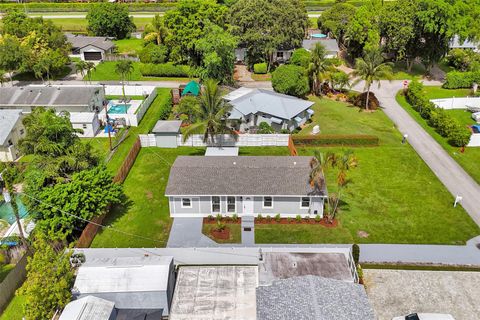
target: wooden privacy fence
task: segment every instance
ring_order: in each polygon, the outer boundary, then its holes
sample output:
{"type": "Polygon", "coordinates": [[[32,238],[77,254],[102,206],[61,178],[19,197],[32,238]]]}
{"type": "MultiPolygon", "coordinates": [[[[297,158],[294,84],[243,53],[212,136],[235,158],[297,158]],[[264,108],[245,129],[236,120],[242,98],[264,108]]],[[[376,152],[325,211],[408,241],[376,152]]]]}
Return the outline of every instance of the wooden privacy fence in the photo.
{"type": "Polygon", "coordinates": [[[291,134],[288,139],[288,147],[291,156],[298,156],[298,153],[293,140],[291,134]]]}
{"type": "MultiPolygon", "coordinates": [[[[92,222],[88,223],[84,229],[76,244],[76,248],[88,248],[91,244],[93,240],[100,228],[99,224],[100,225],[110,210],[110,206],[108,206],[105,213],[92,219],[92,222]]],[[[139,137],[135,142],[113,180],[116,183],[123,183],[132,167],[141,148],[141,143],[139,137]]]]}
{"type": "Polygon", "coordinates": [[[10,301],[14,295],[16,291],[24,281],[26,276],[26,269],[28,253],[25,253],[23,256],[0,284],[0,314],[1,314],[10,301]]]}

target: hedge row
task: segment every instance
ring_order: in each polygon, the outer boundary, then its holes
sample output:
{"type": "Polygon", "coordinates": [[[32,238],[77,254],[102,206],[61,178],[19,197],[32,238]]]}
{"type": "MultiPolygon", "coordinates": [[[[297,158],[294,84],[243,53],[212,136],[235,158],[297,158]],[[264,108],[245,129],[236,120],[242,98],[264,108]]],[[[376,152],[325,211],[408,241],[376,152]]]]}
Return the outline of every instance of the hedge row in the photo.
{"type": "Polygon", "coordinates": [[[435,128],[438,133],[447,139],[449,143],[457,147],[466,146],[469,142],[471,133],[469,129],[444,110],[440,108],[436,108],[434,104],[426,97],[423,91],[423,84],[417,81],[412,81],[409,85],[406,94],[407,100],[417,112],[419,112],[422,118],[426,119],[431,127],[435,128]]]}
{"type": "Polygon", "coordinates": [[[192,70],[189,66],[185,65],[173,65],[172,63],[158,64],[152,64],[146,63],[148,64],[140,64],[139,69],[142,76],[161,77],[189,77],[192,70]]]}
{"type": "MultiPolygon", "coordinates": [[[[25,10],[25,7],[30,12],[87,12],[95,3],[62,3],[40,2],[32,2],[30,3],[21,4],[15,3],[0,3],[0,12],[4,12],[10,9],[16,9],[25,10]]],[[[164,3],[131,3],[125,4],[131,12],[149,12],[166,11],[175,7],[177,3],[173,2],[166,2],[164,3]]]]}
{"type": "Polygon", "coordinates": [[[349,135],[327,134],[320,134],[313,136],[293,135],[292,138],[294,143],[300,145],[327,146],[340,146],[338,145],[347,146],[378,146],[379,142],[379,138],[377,136],[369,135],[349,135]]]}
{"type": "Polygon", "coordinates": [[[255,64],[254,65],[254,73],[257,74],[266,74],[268,68],[267,63],[257,63],[255,64]]]}
{"type": "Polygon", "coordinates": [[[445,82],[442,86],[447,89],[468,88],[471,88],[474,82],[480,84],[480,71],[464,72],[454,71],[447,73],[445,82]]]}

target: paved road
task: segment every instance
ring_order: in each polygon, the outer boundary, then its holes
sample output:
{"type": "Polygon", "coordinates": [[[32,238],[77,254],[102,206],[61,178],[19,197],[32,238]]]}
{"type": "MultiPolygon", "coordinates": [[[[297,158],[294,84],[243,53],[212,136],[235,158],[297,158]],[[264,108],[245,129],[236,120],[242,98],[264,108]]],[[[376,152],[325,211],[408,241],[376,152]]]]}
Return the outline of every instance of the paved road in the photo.
{"type": "MultiPolygon", "coordinates": [[[[385,113],[396,125],[402,134],[408,134],[408,141],[452,195],[452,206],[456,194],[463,197],[461,204],[476,223],[480,226],[480,187],[460,165],[454,160],[450,156],[413,118],[398,104],[395,98],[396,93],[403,88],[402,81],[381,81],[381,86],[379,89],[376,84],[372,86],[372,90],[379,100],[385,113]]],[[[353,89],[361,91],[364,85],[360,83],[353,89]]],[[[427,85],[440,85],[440,82],[423,82],[427,85]]]]}
{"type": "MultiPolygon", "coordinates": [[[[28,14],[29,17],[42,17],[45,19],[66,19],[70,18],[75,19],[81,19],[86,18],[87,13],[81,13],[81,12],[73,14],[55,13],[41,13],[37,12],[28,14]]],[[[153,18],[157,14],[163,16],[165,12],[140,12],[128,14],[132,17],[137,18],[153,18]]],[[[309,13],[308,17],[313,18],[317,18],[322,14],[318,13],[309,13]]],[[[2,18],[3,14],[0,14],[0,19],[2,18]]]]}

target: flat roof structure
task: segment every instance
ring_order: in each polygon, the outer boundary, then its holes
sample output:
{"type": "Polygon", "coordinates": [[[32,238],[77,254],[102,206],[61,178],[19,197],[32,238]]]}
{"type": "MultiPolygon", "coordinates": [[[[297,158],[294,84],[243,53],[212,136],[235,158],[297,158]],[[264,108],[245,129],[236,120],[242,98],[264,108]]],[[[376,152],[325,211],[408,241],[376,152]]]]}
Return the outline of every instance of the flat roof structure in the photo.
{"type": "Polygon", "coordinates": [[[159,119],[152,130],[153,133],[179,133],[182,122],[182,120],[160,120],[159,119]]]}
{"type": "Polygon", "coordinates": [[[73,301],[67,304],[62,312],[59,320],[93,320],[91,319],[100,320],[110,320],[115,319],[116,313],[115,306],[114,302],[92,296],[86,296],[86,297],[73,301]]]}
{"type": "Polygon", "coordinates": [[[341,253],[301,253],[279,252],[264,253],[263,263],[259,263],[259,277],[260,285],[269,285],[276,280],[294,277],[311,275],[351,282],[354,282],[351,269],[345,255],[341,253]]]}
{"type": "Polygon", "coordinates": [[[70,122],[73,123],[92,123],[96,116],[96,113],[90,112],[71,112],[69,113],[70,117],[70,122]]]}
{"type": "Polygon", "coordinates": [[[170,320],[223,319],[248,320],[255,319],[256,315],[256,304],[255,293],[258,275],[257,270],[257,266],[186,266],[179,268],[176,287],[169,317],[170,320]]]}
{"type": "Polygon", "coordinates": [[[238,156],[239,151],[239,147],[207,147],[206,151],[205,156],[238,156]]]}
{"type": "Polygon", "coordinates": [[[0,146],[6,145],[5,144],[7,139],[13,129],[19,120],[21,116],[22,110],[20,109],[14,109],[12,110],[0,110],[0,146]]]}
{"type": "Polygon", "coordinates": [[[242,156],[238,157],[222,156],[213,157],[179,156],[172,165],[165,193],[166,196],[180,195],[184,196],[207,195],[257,195],[262,196],[266,195],[275,196],[323,196],[327,194],[325,187],[321,189],[311,186],[309,182],[311,156],[242,156]]]}

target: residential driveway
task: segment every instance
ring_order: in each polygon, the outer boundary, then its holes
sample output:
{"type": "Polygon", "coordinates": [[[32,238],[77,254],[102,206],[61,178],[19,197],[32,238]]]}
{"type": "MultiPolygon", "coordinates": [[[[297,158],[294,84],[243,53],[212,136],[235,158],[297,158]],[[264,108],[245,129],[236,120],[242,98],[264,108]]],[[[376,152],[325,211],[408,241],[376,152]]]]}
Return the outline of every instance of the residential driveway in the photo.
{"type": "Polygon", "coordinates": [[[218,246],[218,244],[206,236],[202,232],[202,218],[174,218],[169,237],[167,244],[167,247],[211,247],[218,246]]]}
{"type": "Polygon", "coordinates": [[[364,270],[365,285],[367,294],[379,320],[390,320],[394,317],[414,312],[443,313],[451,313],[456,320],[470,320],[479,319],[480,311],[480,272],[423,271],[385,270],[375,270],[364,270]]]}
{"type": "MultiPolygon", "coordinates": [[[[420,156],[449,191],[452,195],[452,206],[456,195],[459,195],[463,197],[461,204],[476,223],[480,226],[480,208],[479,204],[480,194],[480,187],[446,151],[397,103],[395,97],[396,93],[403,88],[402,81],[381,81],[381,86],[379,89],[376,83],[372,86],[372,90],[380,102],[384,112],[396,125],[402,134],[408,134],[408,141],[420,156]]],[[[356,85],[354,89],[359,91],[363,91],[363,82],[356,85]]],[[[440,85],[440,82],[423,82],[427,85],[440,85]]]]}

